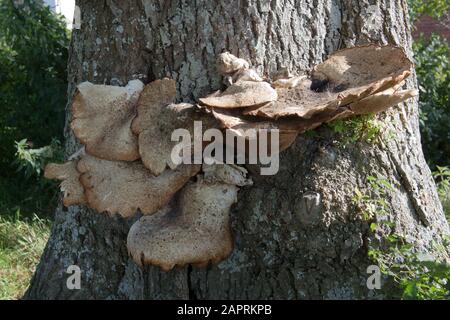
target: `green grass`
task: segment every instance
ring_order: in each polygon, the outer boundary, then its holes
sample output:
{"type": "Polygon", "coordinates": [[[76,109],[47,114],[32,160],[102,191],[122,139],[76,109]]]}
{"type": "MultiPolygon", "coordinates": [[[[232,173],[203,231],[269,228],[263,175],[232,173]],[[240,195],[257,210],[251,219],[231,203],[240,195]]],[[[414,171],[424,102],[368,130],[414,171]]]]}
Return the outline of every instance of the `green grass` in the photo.
{"type": "Polygon", "coordinates": [[[0,300],[9,299],[17,299],[21,298],[28,286],[30,280],[48,239],[50,232],[50,222],[35,216],[30,219],[24,219],[17,215],[14,217],[0,215],[0,300]]]}

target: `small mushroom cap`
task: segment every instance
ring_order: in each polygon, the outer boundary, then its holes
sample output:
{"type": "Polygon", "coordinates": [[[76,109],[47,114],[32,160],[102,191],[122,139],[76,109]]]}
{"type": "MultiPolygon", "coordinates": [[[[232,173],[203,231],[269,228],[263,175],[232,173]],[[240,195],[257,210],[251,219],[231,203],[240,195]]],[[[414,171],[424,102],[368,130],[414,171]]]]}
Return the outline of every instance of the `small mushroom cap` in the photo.
{"type": "Polygon", "coordinates": [[[74,99],[72,106],[73,119],[71,123],[71,127],[75,135],[86,147],[86,152],[100,158],[110,160],[116,160],[133,161],[139,158],[137,138],[131,131],[131,123],[135,115],[135,108],[139,95],[143,88],[143,83],[138,80],[131,80],[126,87],[122,87],[103,85],[95,85],[89,82],[84,82],[78,85],[78,91],[74,99]]]}
{"type": "Polygon", "coordinates": [[[220,108],[236,108],[253,106],[277,100],[277,91],[271,87],[269,83],[263,81],[259,82],[255,81],[238,81],[229,87],[222,93],[220,95],[202,98],[198,100],[206,106],[220,108]]]}
{"type": "Polygon", "coordinates": [[[232,204],[236,202],[238,189],[236,186],[222,183],[205,183],[201,178],[195,183],[188,183],[181,192],[177,203],[160,211],[153,215],[140,218],[130,229],[127,240],[127,248],[134,261],[140,266],[150,264],[158,266],[167,271],[176,266],[183,266],[187,264],[192,264],[198,266],[206,266],[209,262],[216,263],[228,257],[233,249],[233,239],[229,224],[229,212],[232,204]]]}
{"type": "Polygon", "coordinates": [[[200,165],[186,165],[180,166],[175,170],[167,170],[162,174],[156,177],[140,162],[111,161],[96,158],[85,154],[79,161],[77,168],[82,173],[80,180],[84,188],[88,206],[100,212],[107,212],[111,214],[117,213],[124,217],[130,217],[134,215],[138,209],[144,214],[151,214],[160,209],[169,202],[173,195],[186,184],[186,182],[200,170],[200,165]]]}
{"type": "Polygon", "coordinates": [[[239,81],[254,81],[259,82],[263,81],[263,80],[255,70],[251,69],[242,69],[233,74],[232,79],[234,84],[235,83],[239,81]]]}
{"type": "Polygon", "coordinates": [[[219,72],[223,75],[231,74],[232,73],[249,68],[249,63],[245,60],[237,57],[228,52],[227,52],[220,54],[217,60],[217,68],[219,72]]]}
{"type": "Polygon", "coordinates": [[[75,161],[70,161],[63,164],[59,164],[51,163],[45,166],[44,177],[48,179],[52,179],[61,180],[60,188],[63,193],[63,203],[65,206],[76,205],[81,205],[86,203],[86,201],[84,193],[84,189],[79,180],[80,174],[77,170],[75,161]]]}

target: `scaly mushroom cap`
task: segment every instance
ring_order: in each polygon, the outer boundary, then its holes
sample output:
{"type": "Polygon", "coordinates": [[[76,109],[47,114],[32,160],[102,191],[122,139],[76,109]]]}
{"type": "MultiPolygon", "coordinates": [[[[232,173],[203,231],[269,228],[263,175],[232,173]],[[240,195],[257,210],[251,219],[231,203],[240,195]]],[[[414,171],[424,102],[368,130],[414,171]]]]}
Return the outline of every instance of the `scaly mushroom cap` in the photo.
{"type": "Polygon", "coordinates": [[[277,100],[277,91],[271,87],[269,83],[262,81],[250,81],[240,80],[229,87],[222,93],[218,95],[202,98],[199,99],[200,103],[210,107],[221,108],[238,108],[258,105],[277,100]]]}
{"type": "Polygon", "coordinates": [[[84,188],[88,206],[100,212],[107,212],[111,214],[117,213],[124,217],[130,217],[134,215],[138,209],[144,214],[151,214],[160,209],[169,202],[173,195],[186,184],[189,179],[196,174],[200,169],[200,165],[185,165],[181,166],[175,170],[166,170],[162,175],[155,177],[141,162],[108,161],[86,155],[79,160],[77,170],[82,173],[80,180],[84,188]]]}
{"type": "MultiPolygon", "coordinates": [[[[310,118],[318,113],[325,112],[331,112],[341,107],[365,98],[373,94],[394,86],[403,81],[411,72],[412,64],[401,48],[390,46],[382,46],[370,45],[368,46],[345,49],[333,54],[325,61],[314,68],[312,80],[304,79],[291,86],[287,85],[291,79],[279,79],[274,84],[277,88],[278,99],[276,101],[252,108],[249,108],[242,113],[246,115],[275,119],[286,117],[310,118]],[[285,86],[279,85],[282,80],[286,82],[285,86]]],[[[383,107],[374,107],[373,111],[367,109],[366,113],[384,111],[383,107]]]]}
{"type": "Polygon", "coordinates": [[[137,109],[137,117],[133,120],[132,127],[133,132],[138,135],[139,151],[143,164],[155,175],[161,174],[165,169],[168,164],[170,168],[176,168],[171,159],[170,154],[172,149],[170,141],[172,131],[173,131],[172,121],[177,117],[176,112],[171,113],[168,109],[165,113],[166,117],[162,117],[163,110],[174,101],[176,94],[176,82],[171,79],[165,78],[163,79],[154,81],[146,85],[139,99],[137,109]]]}
{"type": "MultiPolygon", "coordinates": [[[[285,68],[278,73],[273,84],[276,88],[278,100],[239,109],[223,109],[211,103],[213,116],[226,128],[231,130],[239,136],[244,136],[244,132],[249,129],[278,129],[280,133],[280,150],[287,148],[295,139],[296,135],[310,129],[314,129],[324,123],[356,115],[380,112],[417,94],[416,90],[399,91],[398,88],[402,82],[411,72],[412,64],[401,48],[390,46],[369,45],[362,47],[355,47],[339,51],[333,54],[325,61],[314,68],[312,79],[307,79],[303,76],[294,78],[285,68]]],[[[220,99],[222,95],[209,97],[204,99],[220,99]]]]}
{"type": "MultiPolygon", "coordinates": [[[[234,184],[236,182],[243,183],[241,170],[226,177],[231,184],[220,182],[220,177],[211,177],[216,170],[212,170],[208,182],[199,176],[196,183],[190,183],[183,188],[177,200],[163,210],[151,216],[144,216],[133,225],[128,233],[127,245],[129,252],[136,263],[141,266],[147,264],[156,265],[167,271],[176,266],[183,266],[187,264],[192,264],[196,266],[206,266],[209,262],[216,263],[226,258],[231,252],[233,248],[233,240],[229,224],[229,212],[232,204],[236,202],[238,189],[234,184]]],[[[230,172],[234,168],[230,168],[223,171],[230,172]]]]}
{"type": "Polygon", "coordinates": [[[159,175],[164,172],[167,166],[171,169],[175,169],[178,166],[172,161],[171,156],[172,150],[179,141],[172,141],[171,137],[173,132],[177,129],[182,128],[188,130],[193,137],[194,121],[202,120],[203,129],[216,126],[214,119],[209,115],[202,113],[192,105],[187,103],[172,104],[176,94],[175,81],[167,78],[154,81],[145,86],[138,103],[138,116],[133,120],[132,127],[133,132],[139,136],[139,150],[143,164],[155,175],[159,175]]]}
{"type": "Polygon", "coordinates": [[[131,131],[131,123],[135,115],[135,108],[139,95],[143,88],[143,83],[138,80],[131,80],[126,87],[122,87],[103,85],[95,85],[88,82],[84,82],[78,85],[78,91],[74,99],[72,107],[73,119],[71,123],[71,127],[75,135],[86,147],[86,152],[97,157],[108,160],[114,160],[133,161],[139,158],[137,138],[131,131]]]}
{"type": "Polygon", "coordinates": [[[403,49],[391,45],[382,46],[371,44],[371,45],[349,48],[338,51],[334,53],[325,61],[314,68],[312,78],[321,82],[327,83],[331,90],[341,92],[340,99],[345,102],[346,97],[352,100],[356,98],[362,98],[376,92],[392,87],[410,75],[413,64],[406,55],[403,49]]]}
{"type": "Polygon", "coordinates": [[[77,165],[75,161],[70,161],[63,164],[59,164],[51,163],[45,166],[44,177],[48,179],[52,179],[61,180],[60,188],[63,193],[63,203],[65,206],[76,205],[81,205],[86,203],[86,201],[84,193],[84,189],[79,180],[80,174],[76,168],[77,165]]]}

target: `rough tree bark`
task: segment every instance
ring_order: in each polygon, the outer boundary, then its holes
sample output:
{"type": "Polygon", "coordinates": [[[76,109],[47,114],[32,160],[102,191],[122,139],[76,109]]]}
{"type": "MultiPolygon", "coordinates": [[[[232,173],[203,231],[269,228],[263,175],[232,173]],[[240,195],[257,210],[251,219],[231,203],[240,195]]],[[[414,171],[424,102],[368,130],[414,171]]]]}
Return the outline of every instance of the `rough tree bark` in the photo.
{"type": "MultiPolygon", "coordinates": [[[[108,217],[79,206],[57,209],[51,236],[26,296],[30,299],[109,299],[222,298],[226,299],[249,298],[329,299],[379,297],[379,293],[366,289],[366,267],[371,263],[367,257],[368,227],[351,201],[356,187],[367,189],[367,175],[388,176],[395,188],[388,192],[389,218],[394,221],[396,232],[410,235],[418,247],[427,247],[432,239],[439,241],[448,229],[429,169],[425,163],[420,144],[417,100],[412,100],[380,116],[386,127],[395,133],[396,137],[383,145],[356,143],[344,148],[335,142],[336,138],[328,128],[319,128],[320,138],[300,136],[294,146],[282,154],[279,173],[274,176],[263,177],[253,176],[256,185],[242,189],[232,214],[232,228],[236,238],[235,249],[229,259],[216,266],[198,270],[189,267],[165,273],[154,267],[138,268],[127,255],[126,236],[132,221],[108,217]],[[68,290],[66,286],[66,268],[74,263],[82,269],[81,290],[68,290]]],[[[183,0],[166,1],[148,0],[114,1],[93,1],[81,0],[76,2],[81,10],[81,29],[73,31],[70,51],[68,96],[72,98],[77,84],[86,80],[96,83],[125,85],[129,79],[139,78],[146,82],[167,76],[177,79],[180,100],[193,100],[222,86],[214,64],[217,54],[225,50],[250,61],[261,72],[265,74],[287,65],[294,72],[306,71],[340,48],[372,42],[403,46],[411,56],[410,27],[405,0],[244,0],[240,1],[202,0],[191,1],[183,0]]],[[[67,155],[73,153],[79,146],[66,125],[67,155]]],[[[408,88],[416,85],[414,78],[408,81],[408,88]]],[[[67,122],[72,117],[67,107],[67,122]]]]}

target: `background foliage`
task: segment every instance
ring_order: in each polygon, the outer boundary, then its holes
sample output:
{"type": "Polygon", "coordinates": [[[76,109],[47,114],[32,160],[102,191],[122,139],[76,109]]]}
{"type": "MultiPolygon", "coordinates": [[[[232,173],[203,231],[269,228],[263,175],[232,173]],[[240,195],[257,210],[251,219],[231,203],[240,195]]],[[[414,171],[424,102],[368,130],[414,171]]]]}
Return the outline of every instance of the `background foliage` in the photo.
{"type": "Polygon", "coordinates": [[[25,0],[22,5],[17,5],[11,0],[0,0],[0,156],[0,192],[2,196],[0,203],[0,212],[14,212],[19,209],[31,215],[33,212],[50,213],[53,208],[52,204],[55,193],[49,182],[44,182],[40,177],[40,166],[45,163],[38,158],[49,159],[58,154],[57,150],[49,150],[60,146],[57,142],[62,140],[64,117],[64,106],[66,102],[67,79],[66,70],[69,38],[65,23],[60,17],[55,15],[39,1],[25,0]],[[27,149],[51,145],[40,152],[34,152],[27,157],[27,149]]]}

